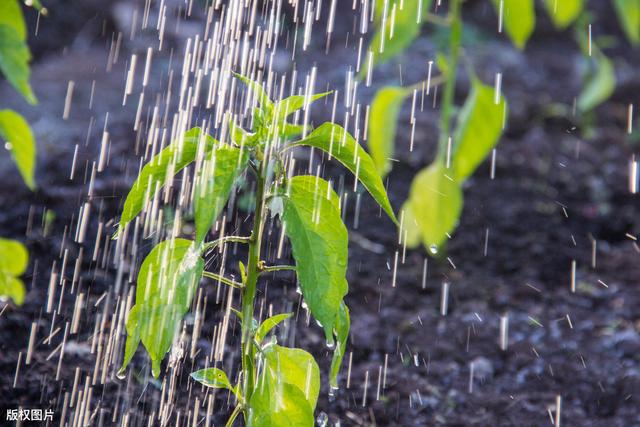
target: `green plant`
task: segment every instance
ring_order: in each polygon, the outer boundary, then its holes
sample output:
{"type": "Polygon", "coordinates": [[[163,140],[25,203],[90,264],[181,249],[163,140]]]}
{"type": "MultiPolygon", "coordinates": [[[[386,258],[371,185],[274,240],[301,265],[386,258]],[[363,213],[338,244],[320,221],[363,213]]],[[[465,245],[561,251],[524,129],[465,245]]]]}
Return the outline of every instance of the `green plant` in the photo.
{"type": "MultiPolygon", "coordinates": [[[[452,132],[453,117],[455,112],[454,97],[462,39],[461,0],[452,0],[449,4],[449,12],[446,18],[436,18],[428,14],[421,15],[424,19],[451,27],[446,55],[438,54],[438,64],[443,76],[431,79],[431,85],[444,80],[441,101],[440,131],[437,154],[433,163],[418,173],[412,182],[409,196],[401,211],[401,239],[408,247],[415,247],[421,243],[433,254],[438,253],[445,240],[456,227],[463,205],[462,186],[498,142],[506,119],[507,105],[502,95],[493,88],[482,83],[471,67],[467,67],[471,85],[471,90],[455,121],[455,127],[452,132]]],[[[379,89],[372,102],[369,116],[368,143],[378,171],[383,177],[390,171],[398,116],[403,102],[421,86],[415,85],[409,88],[390,86],[379,89]]],[[[430,5],[429,1],[405,0],[403,4],[390,2],[396,10],[396,16],[412,15],[414,28],[408,32],[417,36],[420,23],[415,13],[421,6],[426,11],[430,5]]],[[[381,29],[394,26],[387,20],[384,27],[381,23],[385,20],[383,11],[377,22],[379,26],[371,44],[372,49],[386,31],[381,29]]],[[[396,54],[404,47],[392,43],[394,51],[386,56],[370,55],[371,60],[385,60],[396,54]]]]}
{"type": "Polygon", "coordinates": [[[292,96],[277,102],[271,101],[260,84],[237,75],[248,87],[258,105],[254,110],[251,133],[235,125],[228,115],[230,144],[221,143],[198,128],[191,129],[159,153],[144,166],[126,199],[117,235],[126,236],[131,222],[167,181],[182,169],[195,162],[194,194],[195,240],[173,237],[159,243],[144,260],[137,276],[136,303],[128,313],[125,353],[119,376],[123,375],[141,340],[151,359],[153,376],[159,376],[161,362],[175,340],[201,277],[209,278],[241,291],[241,308],[232,310],[241,322],[241,369],[235,385],[219,367],[211,367],[193,373],[192,377],[206,386],[228,389],[236,396],[237,405],[227,424],[231,425],[239,414],[243,413],[247,425],[259,426],[270,425],[313,425],[313,414],[320,386],[319,369],[313,357],[303,350],[279,346],[274,339],[265,339],[272,329],[292,314],[288,313],[272,316],[261,323],[254,319],[254,304],[259,276],[288,269],[295,272],[305,304],[323,328],[328,346],[334,350],[330,371],[330,387],[335,389],[350,327],[349,312],[344,300],[348,288],[346,277],[348,250],[347,230],[341,219],[339,198],[328,181],[312,175],[293,176],[285,167],[287,151],[304,145],[322,150],[340,162],[355,175],[395,223],[395,217],[372,159],[346,130],[332,122],[323,124],[300,139],[290,141],[306,131],[305,126],[289,124],[287,117],[328,94],[292,96]],[[211,227],[226,203],[237,180],[247,171],[253,175],[255,190],[252,195],[254,210],[251,236],[222,236],[212,242],[207,240],[211,227]],[[278,216],[291,245],[295,266],[269,265],[261,258],[266,211],[278,216]],[[242,278],[239,282],[225,276],[204,270],[206,253],[230,242],[248,245],[248,260],[239,264],[242,278]]]}
{"type": "MultiPolygon", "coordinates": [[[[29,84],[29,63],[31,56],[26,40],[26,26],[20,3],[16,0],[2,0],[0,4],[0,70],[12,86],[31,104],[38,103],[29,84]]],[[[34,174],[36,150],[33,134],[26,120],[18,113],[9,109],[2,109],[0,113],[0,139],[5,140],[5,147],[10,153],[25,183],[31,190],[35,190],[34,174]]],[[[28,252],[21,243],[16,240],[0,239],[0,298],[10,298],[19,306],[24,300],[25,288],[23,282],[19,278],[26,268],[28,261],[28,252]]],[[[40,1],[29,4],[45,12],[40,1]]]]}

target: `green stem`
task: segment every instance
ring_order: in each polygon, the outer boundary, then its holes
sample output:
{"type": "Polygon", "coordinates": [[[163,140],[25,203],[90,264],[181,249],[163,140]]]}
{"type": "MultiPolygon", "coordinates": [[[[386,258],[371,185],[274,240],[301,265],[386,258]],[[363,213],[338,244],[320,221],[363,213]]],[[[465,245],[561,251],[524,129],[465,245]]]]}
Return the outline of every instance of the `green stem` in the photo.
{"type": "Polygon", "coordinates": [[[202,246],[201,253],[204,253],[222,244],[233,242],[242,243],[250,243],[250,237],[232,236],[226,236],[221,238],[220,238],[213,241],[209,242],[202,246]]]}
{"type": "Polygon", "coordinates": [[[237,417],[244,408],[244,406],[239,404],[235,408],[230,417],[225,425],[225,427],[231,427],[237,417]]]}
{"type": "Polygon", "coordinates": [[[264,266],[260,268],[260,273],[264,273],[280,271],[296,271],[296,266],[284,265],[275,265],[273,266],[264,266]]]}
{"type": "MultiPolygon", "coordinates": [[[[258,266],[260,262],[260,255],[262,236],[262,230],[265,190],[265,166],[261,163],[257,169],[259,171],[256,175],[257,182],[256,191],[256,201],[253,228],[249,243],[249,251],[247,267],[247,276],[242,298],[242,348],[243,396],[245,402],[250,402],[251,395],[253,391],[254,385],[253,348],[252,324],[253,320],[254,304],[257,282],[259,274],[258,266]]],[[[248,421],[248,414],[245,408],[245,422],[248,421]]]]}
{"type": "Polygon", "coordinates": [[[454,98],[456,82],[456,74],[459,58],[462,32],[461,7],[462,0],[451,0],[449,15],[451,22],[451,32],[449,42],[449,51],[447,69],[447,78],[444,84],[444,90],[442,102],[442,110],[440,124],[440,134],[438,148],[438,160],[445,161],[448,141],[450,135],[451,118],[454,106],[454,98]]]}
{"type": "Polygon", "coordinates": [[[204,271],[202,276],[207,277],[216,280],[237,289],[243,289],[244,285],[231,279],[230,279],[218,274],[206,271],[204,271]]]}

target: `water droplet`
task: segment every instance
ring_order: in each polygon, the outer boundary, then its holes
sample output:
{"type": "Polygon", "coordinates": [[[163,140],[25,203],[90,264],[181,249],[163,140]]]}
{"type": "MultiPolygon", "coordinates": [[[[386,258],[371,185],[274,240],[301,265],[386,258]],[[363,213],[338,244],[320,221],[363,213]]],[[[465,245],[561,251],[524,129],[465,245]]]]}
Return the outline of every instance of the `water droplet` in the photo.
{"type": "Polygon", "coordinates": [[[116,377],[120,380],[124,380],[126,377],[126,373],[124,369],[120,369],[116,374],[116,377]]]}
{"type": "Polygon", "coordinates": [[[302,292],[300,286],[296,286],[296,293],[301,294],[302,294],[302,292]]]}
{"type": "Polygon", "coordinates": [[[10,142],[6,142],[4,146],[5,146],[5,149],[11,151],[13,147],[11,143],[10,142]]]}
{"type": "Polygon", "coordinates": [[[430,253],[435,255],[436,254],[438,253],[438,249],[437,245],[433,244],[429,247],[429,249],[430,253]]]}
{"type": "Polygon", "coordinates": [[[328,398],[329,402],[333,402],[336,400],[337,388],[331,387],[329,389],[328,398]]]}
{"type": "Polygon", "coordinates": [[[335,341],[333,337],[328,337],[326,341],[326,347],[330,350],[336,349],[335,348],[335,341]]]}
{"type": "Polygon", "coordinates": [[[320,412],[316,418],[316,425],[319,427],[326,427],[328,423],[329,419],[328,415],[324,412],[320,412]]]}

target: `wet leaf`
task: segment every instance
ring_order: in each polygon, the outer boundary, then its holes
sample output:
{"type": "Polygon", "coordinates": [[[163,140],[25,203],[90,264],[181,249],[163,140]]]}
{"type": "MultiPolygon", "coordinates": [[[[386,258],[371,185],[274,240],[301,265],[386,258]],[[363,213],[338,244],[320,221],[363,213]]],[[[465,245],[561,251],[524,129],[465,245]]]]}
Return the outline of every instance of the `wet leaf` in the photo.
{"type": "Polygon", "coordinates": [[[296,95],[290,96],[276,103],[274,109],[278,123],[283,123],[289,115],[314,102],[332,93],[333,92],[326,92],[324,93],[314,94],[307,97],[306,95],[296,95]]]}
{"type": "Polygon", "coordinates": [[[179,335],[183,316],[188,311],[193,296],[202,274],[204,263],[192,241],[181,239],[164,240],[155,246],[143,262],[137,277],[136,304],[129,312],[126,326],[128,334],[123,365],[120,372],[124,371],[141,339],[151,358],[154,378],[159,375],[161,362],[173,343],[175,337],[179,335]]]}
{"type": "Polygon", "coordinates": [[[402,226],[402,230],[401,228],[403,243],[409,248],[414,248],[418,246],[421,242],[421,238],[420,229],[418,225],[410,203],[407,200],[400,211],[403,213],[402,226]]]}
{"type": "Polygon", "coordinates": [[[469,177],[489,154],[497,143],[502,133],[503,122],[505,124],[506,104],[505,98],[500,95],[499,102],[495,103],[495,91],[493,87],[485,85],[477,79],[473,79],[471,91],[458,117],[456,130],[454,134],[454,146],[452,158],[453,169],[457,180],[462,182],[469,177]]]}
{"type": "Polygon", "coordinates": [[[613,3],[620,22],[621,26],[630,42],[634,45],[640,43],[640,0],[614,0],[613,3]]]}
{"type": "Polygon", "coordinates": [[[202,164],[196,184],[194,196],[196,233],[196,245],[202,243],[213,223],[222,211],[229,197],[235,181],[246,168],[249,157],[247,151],[228,145],[220,144],[210,152],[209,156],[202,164]]]}
{"type": "Polygon", "coordinates": [[[430,6],[430,0],[389,0],[385,20],[384,13],[384,2],[377,2],[376,16],[377,16],[375,33],[366,52],[365,63],[360,72],[361,79],[368,71],[369,67],[384,63],[403,51],[419,36],[422,18],[430,6]]]}
{"type": "Polygon", "coordinates": [[[584,87],[577,100],[578,109],[584,112],[590,111],[608,99],[613,93],[616,83],[615,71],[612,62],[603,54],[598,50],[594,50],[593,57],[595,68],[595,72],[591,73],[587,78],[584,87]]]}
{"type": "Polygon", "coordinates": [[[394,150],[398,116],[400,112],[402,104],[406,97],[412,93],[406,88],[389,86],[391,87],[384,87],[377,92],[371,104],[371,109],[369,115],[368,143],[372,159],[376,167],[378,174],[384,178],[391,169],[391,160],[394,150]]]}
{"type": "Polygon", "coordinates": [[[251,396],[248,425],[257,427],[270,426],[276,427],[291,426],[314,426],[313,411],[316,404],[320,386],[320,379],[319,368],[311,355],[303,350],[283,347],[276,345],[269,345],[263,350],[264,364],[256,388],[251,396]]]}
{"type": "Polygon", "coordinates": [[[14,27],[0,22],[0,70],[15,89],[24,96],[27,101],[32,104],[38,103],[29,83],[29,78],[30,74],[29,63],[31,59],[31,54],[27,45],[23,37],[16,31],[14,27]]]}
{"type": "Polygon", "coordinates": [[[349,335],[350,325],[350,319],[349,310],[343,300],[340,306],[335,326],[335,333],[337,340],[336,347],[332,359],[330,370],[330,387],[334,388],[338,388],[338,384],[337,379],[345,352],[347,340],[349,335]]]}
{"type": "Polygon", "coordinates": [[[584,7],[583,0],[545,0],[545,6],[548,14],[551,18],[555,26],[560,29],[565,29],[578,18],[584,7]]]}
{"type": "Polygon", "coordinates": [[[246,77],[237,73],[234,73],[234,76],[242,81],[254,94],[256,98],[258,103],[261,107],[264,112],[269,117],[273,110],[274,104],[270,99],[267,93],[261,84],[246,77]]]}
{"type": "Polygon", "coordinates": [[[312,314],[323,326],[327,342],[333,342],[333,330],[340,305],[348,289],[346,274],[348,255],[348,242],[347,231],[341,219],[338,197],[326,180],[311,176],[295,176],[289,182],[288,196],[283,197],[284,210],[281,218],[286,228],[286,234],[291,242],[293,255],[296,262],[297,274],[303,297],[312,314]]]}
{"type": "Polygon", "coordinates": [[[502,20],[504,29],[514,44],[520,49],[524,48],[534,29],[536,20],[535,13],[534,0],[497,0],[493,0],[496,12],[500,14],[500,3],[503,1],[503,9],[502,20]]]}
{"type": "Polygon", "coordinates": [[[15,111],[6,109],[0,111],[0,138],[5,141],[5,145],[11,153],[13,159],[17,166],[24,181],[31,190],[35,190],[34,174],[36,158],[36,147],[33,135],[29,125],[23,117],[15,111]]]}
{"type": "Polygon", "coordinates": [[[380,176],[377,172],[375,163],[367,153],[343,127],[333,123],[324,123],[303,139],[296,141],[287,147],[309,146],[318,148],[328,153],[331,158],[335,158],[353,173],[392,220],[397,224],[397,220],[388,199],[385,187],[380,176]]]}
{"type": "Polygon", "coordinates": [[[283,313],[270,317],[263,321],[255,332],[254,336],[257,342],[261,342],[269,333],[272,329],[285,320],[290,318],[292,315],[292,313],[283,313]]]}
{"type": "Polygon", "coordinates": [[[28,263],[28,252],[22,243],[9,239],[0,238],[0,297],[11,298],[16,305],[20,305],[24,302],[25,290],[24,282],[17,277],[23,274],[27,267],[28,263]]]}
{"type": "Polygon", "coordinates": [[[208,387],[217,388],[222,388],[230,390],[235,392],[234,388],[229,381],[227,376],[225,372],[220,369],[216,368],[206,368],[194,372],[190,374],[193,379],[208,387]]]}
{"type": "Polygon", "coordinates": [[[203,133],[200,128],[193,128],[185,133],[183,137],[174,141],[155,156],[144,166],[129,192],[125,201],[118,231],[118,235],[126,225],[137,216],[147,201],[151,199],[161,187],[174,177],[179,171],[195,160],[200,144],[204,144],[203,151],[207,155],[217,143],[215,139],[203,133]]]}
{"type": "Polygon", "coordinates": [[[446,239],[448,234],[452,232],[457,225],[462,208],[463,201],[461,188],[451,169],[447,169],[440,161],[436,161],[417,174],[411,186],[409,201],[410,206],[421,234],[423,244],[433,255],[446,239]]]}

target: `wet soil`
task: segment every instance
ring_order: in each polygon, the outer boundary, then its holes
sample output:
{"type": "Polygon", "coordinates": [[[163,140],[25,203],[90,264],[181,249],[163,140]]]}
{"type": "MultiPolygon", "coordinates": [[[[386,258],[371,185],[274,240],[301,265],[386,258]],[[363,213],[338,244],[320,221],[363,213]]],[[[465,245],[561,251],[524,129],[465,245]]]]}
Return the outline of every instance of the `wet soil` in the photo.
{"type": "MultiPolygon", "coordinates": [[[[492,83],[496,71],[503,72],[503,88],[511,106],[508,128],[496,152],[494,179],[487,161],[466,185],[462,220],[444,252],[430,258],[424,249],[402,251],[397,244],[397,230],[364,193],[356,222],[355,194],[350,192],[344,219],[351,230],[347,302],[351,310],[352,332],[337,398],[330,400],[324,385],[316,412],[328,414],[330,422],[347,425],[552,426],[558,396],[562,402],[562,426],[640,426],[640,248],[633,237],[640,233],[638,196],[629,192],[629,164],[637,148],[626,134],[627,105],[640,94],[639,56],[624,43],[610,51],[617,65],[618,88],[612,99],[590,116],[573,115],[571,105],[580,88],[580,54],[570,32],[556,32],[540,13],[540,24],[524,53],[496,34],[496,17],[487,2],[471,2],[466,15],[476,36],[464,52],[483,80],[492,83]],[[508,347],[500,349],[500,317],[508,317],[508,347]],[[441,315],[441,292],[445,281],[451,287],[447,315],[441,315]],[[573,261],[576,266],[576,293],[570,291],[573,261]],[[398,252],[398,268],[394,287],[393,267],[398,252]]],[[[41,101],[37,108],[26,108],[5,83],[0,84],[2,104],[21,110],[32,124],[38,143],[37,192],[28,193],[6,156],[0,157],[0,235],[25,240],[31,255],[26,303],[22,307],[0,306],[0,418],[6,408],[52,408],[58,418],[78,372],[80,388],[96,373],[95,319],[111,332],[113,307],[127,294],[139,257],[119,273],[101,249],[93,262],[91,252],[101,223],[103,240],[112,233],[125,194],[139,167],[138,136],[132,127],[137,98],[121,106],[128,57],[153,42],[151,33],[123,43],[120,61],[107,72],[106,63],[114,28],[125,31],[127,11],[107,4],[74,12],[85,25],[65,27],[62,17],[40,22],[41,37],[35,38],[34,88],[41,101]],[[53,262],[59,274],[66,251],[70,261],[66,268],[66,287],[56,319],[44,311],[53,262]],[[111,136],[109,166],[88,185],[104,126],[111,136]],[[59,346],[79,293],[86,294],[78,333],[69,333],[61,365],[59,346]],[[72,242],[81,204],[89,201],[93,210],[86,244],[72,242]],[[69,80],[76,82],[70,119],[61,118],[69,80]],[[24,364],[32,321],[38,325],[32,364],[24,364]],[[56,214],[50,233],[45,237],[42,224],[45,208],[56,214]],[[73,285],[73,261],[83,253],[78,282],[73,285]],[[77,145],[75,177],[69,177],[77,145]]],[[[93,425],[119,423],[126,412],[129,425],[145,425],[162,400],[161,384],[150,377],[147,355],[140,349],[125,381],[113,375],[121,356],[115,355],[106,381],[93,384],[90,418],[93,425]]],[[[202,283],[203,297],[208,303],[195,359],[190,359],[188,345],[176,371],[172,421],[177,425],[192,425],[195,407],[205,413],[208,394],[188,379],[188,372],[203,366],[224,307],[217,287],[202,283]]],[[[392,205],[399,209],[407,195],[412,178],[435,154],[438,111],[429,100],[418,114],[414,151],[409,153],[409,105],[401,116],[395,166],[387,181],[392,205]]],[[[344,75],[356,57],[352,41],[345,47],[355,21],[348,7],[338,17],[330,55],[325,55],[323,38],[314,39],[308,54],[298,55],[293,64],[285,53],[276,57],[276,71],[317,69],[318,86],[344,87],[344,75]]],[[[260,286],[259,300],[264,310],[296,312],[296,323],[279,334],[280,341],[308,349],[319,359],[324,379],[330,358],[319,327],[309,325],[290,276],[271,277],[260,286]]],[[[376,71],[374,88],[362,88],[361,96],[367,100],[382,83],[422,80],[436,49],[437,35],[427,30],[398,63],[387,64],[376,71]]],[[[197,14],[168,37],[168,48],[181,49],[189,32],[199,30],[203,17],[197,14]]],[[[149,92],[162,95],[172,58],[159,54],[149,92]]],[[[612,11],[596,3],[599,20],[593,31],[619,36],[612,11]]],[[[323,172],[349,191],[354,186],[341,167],[327,162],[323,172]]],[[[234,373],[239,359],[233,352],[238,328],[232,325],[223,367],[234,373]]],[[[215,395],[213,423],[223,423],[230,410],[227,394],[215,395]]],[[[314,109],[314,121],[330,118],[330,108],[314,109]]],[[[462,103],[468,85],[462,75],[456,98],[462,103]]],[[[245,214],[228,225],[246,233],[245,214]]],[[[187,317],[185,342],[190,343],[194,318],[187,317]]],[[[230,267],[243,255],[240,247],[229,258],[230,267]]],[[[144,254],[155,243],[149,238],[139,248],[144,254]]]]}

